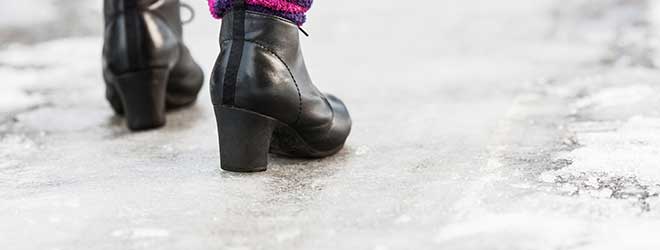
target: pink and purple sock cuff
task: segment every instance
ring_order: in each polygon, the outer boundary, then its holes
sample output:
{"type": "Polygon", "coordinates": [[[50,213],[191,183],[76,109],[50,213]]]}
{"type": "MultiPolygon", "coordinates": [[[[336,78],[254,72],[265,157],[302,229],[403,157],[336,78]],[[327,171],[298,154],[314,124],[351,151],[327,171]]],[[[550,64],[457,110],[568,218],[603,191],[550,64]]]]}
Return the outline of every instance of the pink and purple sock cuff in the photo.
{"type": "MultiPolygon", "coordinates": [[[[279,16],[290,20],[298,25],[302,25],[306,21],[306,17],[305,13],[308,11],[312,4],[313,0],[245,0],[246,4],[246,9],[253,11],[279,16]]],[[[226,12],[230,10],[232,6],[232,0],[208,0],[209,7],[212,15],[216,18],[222,18],[226,12]]]]}

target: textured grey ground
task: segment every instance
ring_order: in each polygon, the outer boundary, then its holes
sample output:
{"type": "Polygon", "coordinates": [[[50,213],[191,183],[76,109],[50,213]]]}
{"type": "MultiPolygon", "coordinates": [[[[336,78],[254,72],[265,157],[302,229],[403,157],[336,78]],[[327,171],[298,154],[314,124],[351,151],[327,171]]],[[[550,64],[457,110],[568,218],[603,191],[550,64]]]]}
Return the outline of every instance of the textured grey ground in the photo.
{"type": "MultiPolygon", "coordinates": [[[[22,1],[0,0],[0,134],[0,245],[4,249],[512,249],[658,249],[660,174],[660,87],[656,67],[660,10],[654,1],[634,0],[447,0],[410,3],[399,1],[317,1],[305,27],[312,37],[302,39],[308,63],[318,87],[342,97],[351,109],[355,126],[345,150],[328,159],[308,161],[274,158],[268,173],[238,174],[219,171],[217,136],[207,89],[195,107],[170,114],[165,129],[131,134],[105,103],[100,68],[101,29],[100,2],[78,0],[22,1]]],[[[186,38],[197,60],[208,70],[218,52],[217,37],[219,22],[206,18],[206,4],[202,0],[192,2],[199,17],[186,27],[186,38]]]]}

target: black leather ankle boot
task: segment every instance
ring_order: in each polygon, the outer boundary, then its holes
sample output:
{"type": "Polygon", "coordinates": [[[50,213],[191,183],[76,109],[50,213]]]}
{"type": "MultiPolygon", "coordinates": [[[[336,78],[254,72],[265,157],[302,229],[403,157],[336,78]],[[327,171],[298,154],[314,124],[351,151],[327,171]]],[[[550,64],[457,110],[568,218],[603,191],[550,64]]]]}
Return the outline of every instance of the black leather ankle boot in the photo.
{"type": "Polygon", "coordinates": [[[126,116],[128,127],[134,131],[159,127],[165,124],[165,109],[179,108],[194,103],[203,83],[203,71],[193,60],[189,51],[182,41],[182,25],[179,0],[104,0],[105,29],[103,55],[103,73],[106,84],[106,97],[115,111],[126,116]]]}
{"type": "Polygon", "coordinates": [[[219,134],[221,166],[224,170],[242,172],[266,171],[269,152],[290,157],[315,158],[329,156],[339,151],[343,146],[350,132],[351,120],[345,105],[337,97],[323,94],[314,86],[306,69],[299,42],[299,29],[295,24],[279,17],[244,10],[240,4],[223,18],[220,36],[221,52],[217,60],[211,79],[211,97],[214,105],[219,134]]]}

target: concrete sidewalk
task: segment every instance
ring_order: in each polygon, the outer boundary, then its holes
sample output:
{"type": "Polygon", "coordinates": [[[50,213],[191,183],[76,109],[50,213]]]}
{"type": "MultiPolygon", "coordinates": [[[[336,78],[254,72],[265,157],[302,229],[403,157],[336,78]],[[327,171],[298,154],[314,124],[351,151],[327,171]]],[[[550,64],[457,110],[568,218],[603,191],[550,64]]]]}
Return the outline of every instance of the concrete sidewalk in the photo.
{"type": "MultiPolygon", "coordinates": [[[[302,38],[308,67],[320,89],[343,97],[354,119],[354,129],[345,149],[329,159],[308,161],[274,158],[268,173],[240,174],[219,171],[217,134],[207,88],[203,91],[196,106],[169,114],[166,128],[131,134],[105,101],[101,69],[101,3],[97,1],[50,0],[37,2],[11,2],[0,13],[0,244],[8,249],[485,249],[659,249],[660,239],[654,237],[660,229],[660,74],[656,68],[660,5],[650,0],[506,0],[443,0],[411,5],[392,0],[373,2],[341,0],[316,2],[305,28],[312,36],[302,38]]],[[[207,18],[205,1],[192,1],[198,19],[185,27],[186,38],[195,57],[208,72],[218,52],[217,37],[220,22],[207,18]]]]}

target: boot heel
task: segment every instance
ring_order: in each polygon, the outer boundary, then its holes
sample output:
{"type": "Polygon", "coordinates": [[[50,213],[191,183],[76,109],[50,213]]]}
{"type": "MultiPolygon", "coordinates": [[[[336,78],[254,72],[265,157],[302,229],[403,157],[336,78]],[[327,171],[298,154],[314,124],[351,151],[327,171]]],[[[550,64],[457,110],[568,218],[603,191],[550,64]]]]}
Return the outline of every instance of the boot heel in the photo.
{"type": "Polygon", "coordinates": [[[218,105],[214,107],[218,127],[221,162],[221,169],[234,172],[257,172],[266,170],[268,163],[268,156],[272,135],[277,123],[274,119],[248,111],[234,108],[225,107],[218,105]]]}
{"type": "Polygon", "coordinates": [[[114,86],[118,93],[122,102],[128,126],[132,130],[142,130],[160,127],[165,124],[165,104],[166,88],[169,75],[169,70],[165,69],[153,69],[149,70],[128,73],[118,76],[114,86]]]}

